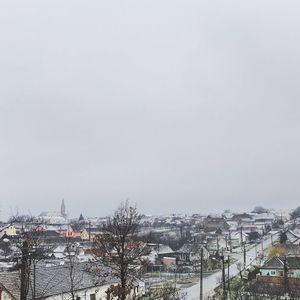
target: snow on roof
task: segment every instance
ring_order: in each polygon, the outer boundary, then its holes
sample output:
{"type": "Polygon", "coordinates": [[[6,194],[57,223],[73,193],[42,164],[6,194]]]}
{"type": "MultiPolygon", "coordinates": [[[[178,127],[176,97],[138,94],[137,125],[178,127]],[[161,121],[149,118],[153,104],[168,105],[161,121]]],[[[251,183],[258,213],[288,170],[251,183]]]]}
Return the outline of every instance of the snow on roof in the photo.
{"type": "Polygon", "coordinates": [[[159,247],[158,253],[161,254],[167,253],[171,253],[174,252],[168,245],[160,244],[159,247]]]}

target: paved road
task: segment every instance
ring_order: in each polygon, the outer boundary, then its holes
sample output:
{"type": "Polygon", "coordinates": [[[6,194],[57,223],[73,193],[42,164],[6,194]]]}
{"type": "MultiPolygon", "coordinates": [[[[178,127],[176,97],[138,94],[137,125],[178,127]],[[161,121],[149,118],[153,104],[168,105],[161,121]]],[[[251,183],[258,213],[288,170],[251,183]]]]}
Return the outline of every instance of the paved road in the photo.
{"type": "MultiPolygon", "coordinates": [[[[204,300],[208,299],[208,296],[212,295],[214,290],[219,284],[220,280],[222,276],[222,272],[220,271],[213,274],[203,279],[203,296],[204,300]]],[[[256,250],[261,251],[263,244],[263,248],[270,246],[273,241],[277,238],[277,233],[273,233],[271,239],[271,234],[267,237],[259,244],[257,246],[250,249],[246,252],[246,266],[250,265],[253,260],[255,259],[256,255],[256,250]]],[[[200,283],[199,283],[187,289],[188,297],[189,300],[199,300],[200,296],[200,283]]],[[[234,276],[238,275],[239,271],[237,266],[244,263],[243,255],[244,254],[240,253],[238,259],[235,263],[230,266],[230,277],[234,277],[234,276]]],[[[226,272],[227,274],[227,269],[226,272]]]]}

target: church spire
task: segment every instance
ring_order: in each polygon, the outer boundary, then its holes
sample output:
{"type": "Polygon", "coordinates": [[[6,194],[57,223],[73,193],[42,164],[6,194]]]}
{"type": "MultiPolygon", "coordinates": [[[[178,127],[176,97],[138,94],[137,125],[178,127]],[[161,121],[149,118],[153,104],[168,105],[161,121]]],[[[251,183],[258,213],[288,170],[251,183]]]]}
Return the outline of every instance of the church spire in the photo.
{"type": "Polygon", "coordinates": [[[62,199],[61,208],[61,216],[66,217],[66,209],[64,199],[62,199]]]}

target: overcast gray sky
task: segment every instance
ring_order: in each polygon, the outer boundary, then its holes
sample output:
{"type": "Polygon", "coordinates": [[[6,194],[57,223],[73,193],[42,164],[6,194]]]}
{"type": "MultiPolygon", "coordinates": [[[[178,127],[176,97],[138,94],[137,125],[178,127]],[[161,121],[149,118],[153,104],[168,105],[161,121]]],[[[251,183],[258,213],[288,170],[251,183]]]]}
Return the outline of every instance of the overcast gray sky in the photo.
{"type": "Polygon", "coordinates": [[[39,1],[10,1],[0,2],[0,205],[2,217],[16,211],[36,213],[45,210],[58,210],[63,196],[69,212],[73,215],[105,215],[111,213],[121,200],[128,198],[137,203],[141,212],[155,214],[172,212],[197,213],[227,209],[246,210],[258,204],[270,207],[286,209],[298,206],[300,194],[300,143],[299,139],[300,121],[300,34],[299,1],[188,1],[161,0],[157,1],[63,1],[59,0],[39,1]]]}

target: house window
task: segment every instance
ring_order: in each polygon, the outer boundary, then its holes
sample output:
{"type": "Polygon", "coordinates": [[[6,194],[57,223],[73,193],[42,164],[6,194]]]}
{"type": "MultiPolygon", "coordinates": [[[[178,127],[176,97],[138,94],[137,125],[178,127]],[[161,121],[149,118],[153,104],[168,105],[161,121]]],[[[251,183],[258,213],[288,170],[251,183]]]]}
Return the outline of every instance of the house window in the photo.
{"type": "Polygon", "coordinates": [[[77,296],[76,299],[77,300],[81,300],[81,297],[77,296]]]}
{"type": "Polygon", "coordinates": [[[90,300],[96,300],[96,297],[95,292],[94,294],[90,294],[90,300]]]}
{"type": "Polygon", "coordinates": [[[281,276],[283,276],[283,271],[278,271],[278,275],[281,276]]]}
{"type": "Polygon", "coordinates": [[[277,273],[275,271],[271,271],[271,275],[275,275],[277,273]]]}

